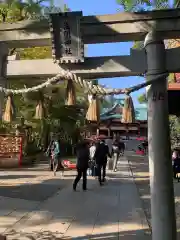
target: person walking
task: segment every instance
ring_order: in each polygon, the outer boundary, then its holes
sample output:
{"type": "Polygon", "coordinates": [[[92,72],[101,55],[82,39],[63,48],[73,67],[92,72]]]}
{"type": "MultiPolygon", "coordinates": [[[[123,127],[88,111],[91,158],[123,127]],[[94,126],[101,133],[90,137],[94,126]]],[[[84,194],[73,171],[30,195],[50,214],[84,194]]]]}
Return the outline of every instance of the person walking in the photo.
{"type": "Polygon", "coordinates": [[[120,141],[120,150],[121,156],[124,156],[125,147],[125,143],[122,141],[120,141]]]}
{"type": "Polygon", "coordinates": [[[112,137],[109,137],[109,138],[105,140],[105,142],[107,145],[109,149],[109,153],[112,154],[112,149],[113,141],[112,137]]]}
{"type": "Polygon", "coordinates": [[[98,180],[101,187],[102,186],[104,181],[105,181],[106,173],[107,158],[108,154],[110,156],[109,152],[109,148],[108,147],[102,139],[97,145],[96,150],[94,157],[96,162],[98,176],[98,180]],[[101,176],[101,171],[103,167],[103,179],[101,176]]]}
{"type": "Polygon", "coordinates": [[[148,151],[148,141],[144,141],[143,140],[142,145],[144,152],[145,156],[146,155],[148,151]]]}
{"type": "Polygon", "coordinates": [[[50,171],[53,171],[53,164],[52,153],[53,145],[54,141],[52,139],[49,144],[45,154],[46,154],[46,155],[49,159],[49,167],[50,171]]]}
{"type": "Polygon", "coordinates": [[[172,162],[173,172],[174,179],[178,179],[178,183],[179,182],[179,178],[178,173],[180,173],[180,159],[179,152],[176,150],[174,150],[172,156],[173,164],[172,162]]]}
{"type": "Polygon", "coordinates": [[[112,150],[113,154],[113,171],[116,172],[117,170],[117,164],[120,154],[120,148],[119,143],[116,139],[113,144],[112,150]]]}
{"type": "Polygon", "coordinates": [[[54,176],[55,176],[59,165],[60,157],[60,147],[59,142],[57,137],[55,137],[53,142],[52,149],[52,154],[53,164],[53,168],[54,176]]]}
{"type": "Polygon", "coordinates": [[[46,155],[51,157],[50,160],[50,168],[52,172],[53,170],[54,174],[55,177],[56,173],[56,172],[58,168],[60,159],[60,145],[57,137],[55,136],[53,140],[50,143],[46,152],[46,155]]]}
{"type": "Polygon", "coordinates": [[[92,142],[90,148],[89,147],[90,155],[89,168],[88,175],[95,176],[96,175],[95,172],[95,167],[96,169],[94,158],[95,153],[96,149],[96,145],[95,142],[92,142]]]}
{"type": "Polygon", "coordinates": [[[106,173],[107,161],[108,157],[111,158],[111,156],[112,148],[110,153],[109,147],[105,142],[103,139],[102,141],[105,145],[105,156],[102,168],[103,170],[103,175],[102,182],[105,182],[106,180],[106,173]]]}
{"type": "Polygon", "coordinates": [[[81,178],[82,176],[83,178],[83,182],[82,187],[84,191],[87,190],[87,174],[88,164],[90,157],[89,148],[87,143],[83,141],[77,145],[76,151],[77,161],[76,165],[77,171],[77,175],[74,181],[73,186],[73,190],[76,191],[76,189],[77,185],[81,178]]]}

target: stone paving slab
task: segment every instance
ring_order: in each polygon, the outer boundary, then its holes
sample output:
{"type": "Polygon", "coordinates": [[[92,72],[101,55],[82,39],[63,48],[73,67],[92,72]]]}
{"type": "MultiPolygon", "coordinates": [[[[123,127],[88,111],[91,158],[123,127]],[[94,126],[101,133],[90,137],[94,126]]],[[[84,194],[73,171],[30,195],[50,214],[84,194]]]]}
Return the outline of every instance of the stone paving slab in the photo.
{"type": "MultiPolygon", "coordinates": [[[[38,201],[31,201],[8,198],[0,197],[0,209],[8,210],[0,213],[0,223],[4,221],[5,225],[0,226],[0,232],[4,232],[7,236],[8,240],[39,239],[55,239],[72,239],[76,240],[85,239],[105,239],[116,240],[121,239],[123,240],[150,239],[150,236],[146,233],[149,229],[141,204],[136,187],[133,180],[126,158],[122,158],[120,164],[121,171],[116,173],[108,172],[108,180],[104,187],[100,187],[95,179],[91,177],[88,178],[88,192],[83,192],[80,185],[77,192],[73,192],[71,183],[74,177],[70,176],[74,172],[66,173],[64,178],[58,176],[54,177],[48,173],[41,176],[42,186],[45,185],[43,181],[51,181],[54,185],[58,185],[60,181],[68,181],[66,187],[62,189],[46,200],[42,202],[38,201]]],[[[49,184],[46,191],[52,186],[49,184]]]]}
{"type": "Polygon", "coordinates": [[[29,212],[33,210],[39,203],[39,202],[28,201],[20,199],[15,199],[3,197],[1,197],[0,200],[0,209],[4,209],[0,211],[0,233],[6,232],[5,231],[9,228],[10,228],[17,222],[22,218],[29,212]]]}
{"type": "Polygon", "coordinates": [[[55,178],[53,174],[53,173],[48,171],[46,172],[42,172],[42,176],[39,172],[33,171],[35,172],[13,171],[15,172],[9,171],[7,171],[6,174],[4,172],[0,172],[0,196],[29,200],[36,201],[43,201],[50,197],[58,191],[62,189],[66,186],[72,182],[72,178],[69,174],[75,175],[75,171],[73,171],[65,172],[65,176],[63,179],[60,172],[57,172],[57,176],[55,178]]]}

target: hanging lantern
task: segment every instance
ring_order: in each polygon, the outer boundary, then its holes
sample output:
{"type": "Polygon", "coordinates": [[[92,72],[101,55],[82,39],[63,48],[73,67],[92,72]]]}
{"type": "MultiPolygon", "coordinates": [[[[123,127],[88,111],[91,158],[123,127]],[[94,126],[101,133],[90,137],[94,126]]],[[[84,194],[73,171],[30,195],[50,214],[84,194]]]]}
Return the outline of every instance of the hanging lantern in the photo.
{"type": "Polygon", "coordinates": [[[35,119],[39,119],[40,120],[44,118],[45,114],[43,103],[42,101],[39,101],[36,107],[35,118],[35,119]]]}
{"type": "Polygon", "coordinates": [[[67,84],[66,93],[66,101],[67,105],[71,106],[76,104],[76,94],[75,87],[72,80],[68,80],[67,84]]]}
{"type": "Polygon", "coordinates": [[[9,123],[13,121],[15,118],[15,107],[13,101],[12,95],[8,95],[6,104],[4,113],[2,118],[4,122],[9,122],[9,123]]]}
{"type": "Polygon", "coordinates": [[[100,114],[99,100],[96,95],[93,95],[90,104],[89,102],[89,106],[86,116],[86,118],[88,121],[99,122],[100,114]]]}
{"type": "Polygon", "coordinates": [[[124,123],[134,123],[135,121],[135,113],[132,97],[128,95],[125,97],[124,104],[122,114],[122,118],[121,122],[124,123]]]}

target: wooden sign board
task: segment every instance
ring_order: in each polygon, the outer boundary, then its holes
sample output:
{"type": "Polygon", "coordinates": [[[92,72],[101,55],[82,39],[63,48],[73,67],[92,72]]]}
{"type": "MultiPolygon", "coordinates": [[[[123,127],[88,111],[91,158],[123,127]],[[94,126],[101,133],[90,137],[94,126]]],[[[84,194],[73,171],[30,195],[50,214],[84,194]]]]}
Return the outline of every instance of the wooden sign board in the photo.
{"type": "Polygon", "coordinates": [[[16,164],[16,161],[20,167],[21,166],[22,160],[22,137],[20,136],[0,135],[0,165],[2,165],[2,160],[5,160],[5,165],[10,165],[12,166],[16,164]],[[12,158],[12,162],[11,160],[12,158]]]}
{"type": "Polygon", "coordinates": [[[63,13],[54,13],[50,14],[50,29],[52,41],[52,54],[54,59],[60,63],[75,63],[84,62],[84,46],[82,41],[81,34],[80,21],[82,16],[82,12],[67,12],[63,13]]]}
{"type": "Polygon", "coordinates": [[[4,154],[18,153],[20,148],[21,142],[21,137],[9,136],[1,136],[0,134],[0,153],[1,155],[4,154]]]}

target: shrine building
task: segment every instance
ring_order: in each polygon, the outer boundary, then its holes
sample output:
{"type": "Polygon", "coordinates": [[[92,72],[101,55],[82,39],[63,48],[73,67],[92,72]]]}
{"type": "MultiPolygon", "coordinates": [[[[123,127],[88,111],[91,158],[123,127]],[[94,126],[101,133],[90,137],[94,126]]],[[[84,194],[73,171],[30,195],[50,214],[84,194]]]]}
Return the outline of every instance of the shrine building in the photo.
{"type": "Polygon", "coordinates": [[[140,106],[135,107],[135,115],[136,121],[133,123],[129,124],[123,123],[121,122],[124,99],[117,99],[116,103],[112,108],[108,109],[102,109],[102,111],[100,115],[100,121],[98,126],[95,124],[91,124],[92,134],[111,136],[118,135],[125,139],[136,138],[140,136],[145,137],[147,137],[147,106],[143,104],[139,105],[140,106]]]}
{"type": "Polygon", "coordinates": [[[178,103],[180,98],[180,74],[178,73],[176,74],[174,74],[173,82],[169,83],[168,86],[168,100],[169,110],[169,114],[174,115],[180,116],[180,108],[178,103]]]}

